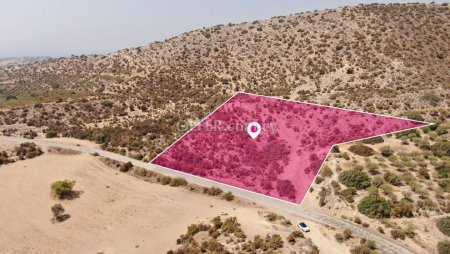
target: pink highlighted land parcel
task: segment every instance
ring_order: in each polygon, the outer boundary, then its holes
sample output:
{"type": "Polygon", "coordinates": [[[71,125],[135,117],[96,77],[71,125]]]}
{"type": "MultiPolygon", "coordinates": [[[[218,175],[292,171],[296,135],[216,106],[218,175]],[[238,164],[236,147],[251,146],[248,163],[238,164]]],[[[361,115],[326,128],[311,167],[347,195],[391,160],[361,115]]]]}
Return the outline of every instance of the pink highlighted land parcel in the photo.
{"type": "Polygon", "coordinates": [[[422,126],[425,123],[415,121],[341,109],[243,93],[238,93],[151,162],[152,163],[219,182],[287,201],[297,203],[302,201],[332,146],[338,144],[422,126]],[[260,135],[253,139],[247,132],[247,123],[258,122],[262,128],[260,135]]]}

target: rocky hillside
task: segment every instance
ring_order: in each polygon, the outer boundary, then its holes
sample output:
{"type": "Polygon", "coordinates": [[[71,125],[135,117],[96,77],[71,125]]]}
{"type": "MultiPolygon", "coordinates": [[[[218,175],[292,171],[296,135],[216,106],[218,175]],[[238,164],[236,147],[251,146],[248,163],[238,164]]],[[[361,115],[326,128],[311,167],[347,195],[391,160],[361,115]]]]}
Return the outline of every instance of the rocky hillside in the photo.
{"type": "Polygon", "coordinates": [[[0,69],[0,103],[3,107],[18,106],[12,109],[5,109],[0,118],[8,126],[21,123],[37,127],[52,135],[64,135],[91,139],[103,144],[106,148],[147,158],[153,157],[155,153],[186,131],[175,126],[179,121],[200,119],[237,91],[243,91],[332,105],[346,108],[435,120],[449,119],[450,58],[450,7],[445,4],[375,4],[296,14],[248,23],[222,25],[189,32],[162,42],[156,42],[143,47],[128,49],[106,55],[81,56],[55,59],[27,66],[0,69]]]}

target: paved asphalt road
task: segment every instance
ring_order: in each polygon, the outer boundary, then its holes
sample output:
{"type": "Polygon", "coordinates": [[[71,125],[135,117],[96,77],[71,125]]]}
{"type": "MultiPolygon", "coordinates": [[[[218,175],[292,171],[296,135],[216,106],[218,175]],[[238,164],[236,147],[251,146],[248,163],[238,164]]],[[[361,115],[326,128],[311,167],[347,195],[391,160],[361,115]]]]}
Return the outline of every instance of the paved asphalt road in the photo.
{"type": "Polygon", "coordinates": [[[252,201],[258,204],[286,211],[290,213],[298,215],[309,220],[343,230],[348,228],[352,230],[355,235],[368,239],[374,240],[379,248],[390,254],[409,254],[413,252],[402,246],[383,237],[380,233],[370,231],[364,228],[347,222],[339,218],[332,217],[317,211],[307,210],[302,208],[296,204],[276,199],[256,193],[206,179],[170,169],[153,164],[140,161],[118,154],[106,151],[96,148],[75,145],[49,140],[35,139],[31,140],[19,137],[12,137],[0,136],[0,140],[16,142],[33,142],[40,146],[45,147],[51,146],[70,149],[90,154],[97,153],[101,156],[123,162],[131,162],[135,165],[165,175],[175,177],[183,177],[189,182],[197,184],[205,187],[216,186],[225,191],[231,191],[235,196],[252,201]]]}

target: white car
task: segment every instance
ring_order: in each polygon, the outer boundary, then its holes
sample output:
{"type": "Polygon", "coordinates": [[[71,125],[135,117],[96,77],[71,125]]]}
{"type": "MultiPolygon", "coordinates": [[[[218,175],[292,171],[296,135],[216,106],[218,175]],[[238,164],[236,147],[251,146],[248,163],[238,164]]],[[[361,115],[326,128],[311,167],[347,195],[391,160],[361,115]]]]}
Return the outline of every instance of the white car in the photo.
{"type": "Polygon", "coordinates": [[[299,222],[297,225],[299,229],[300,229],[304,232],[310,232],[310,228],[303,222],[299,222]]]}

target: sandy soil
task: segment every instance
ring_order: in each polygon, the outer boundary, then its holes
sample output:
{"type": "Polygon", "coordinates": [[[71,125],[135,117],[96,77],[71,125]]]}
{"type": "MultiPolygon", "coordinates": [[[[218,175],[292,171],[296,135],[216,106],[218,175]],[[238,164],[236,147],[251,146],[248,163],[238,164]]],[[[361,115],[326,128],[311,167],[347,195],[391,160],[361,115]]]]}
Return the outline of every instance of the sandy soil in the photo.
{"type": "MultiPolygon", "coordinates": [[[[0,167],[0,193],[3,198],[0,208],[0,249],[5,253],[163,253],[176,246],[175,242],[179,235],[186,232],[187,225],[201,221],[209,220],[213,217],[224,213],[237,217],[247,235],[251,237],[256,234],[278,233],[285,237],[296,227],[287,228],[281,225],[275,226],[264,219],[263,214],[269,210],[260,207],[221,200],[193,193],[183,189],[148,183],[123,173],[119,173],[106,166],[95,157],[88,155],[62,155],[46,154],[37,158],[18,162],[0,167]],[[49,186],[54,181],[66,178],[76,180],[75,190],[82,192],[79,198],[61,202],[71,218],[61,223],[55,224],[50,221],[51,216],[50,207],[58,201],[51,199],[49,186]]],[[[348,253],[346,246],[337,246],[333,238],[334,233],[327,233],[328,229],[311,222],[306,221],[313,230],[308,235],[323,253],[348,253]]],[[[302,219],[279,211],[272,211],[283,215],[294,223],[302,219]]]]}

